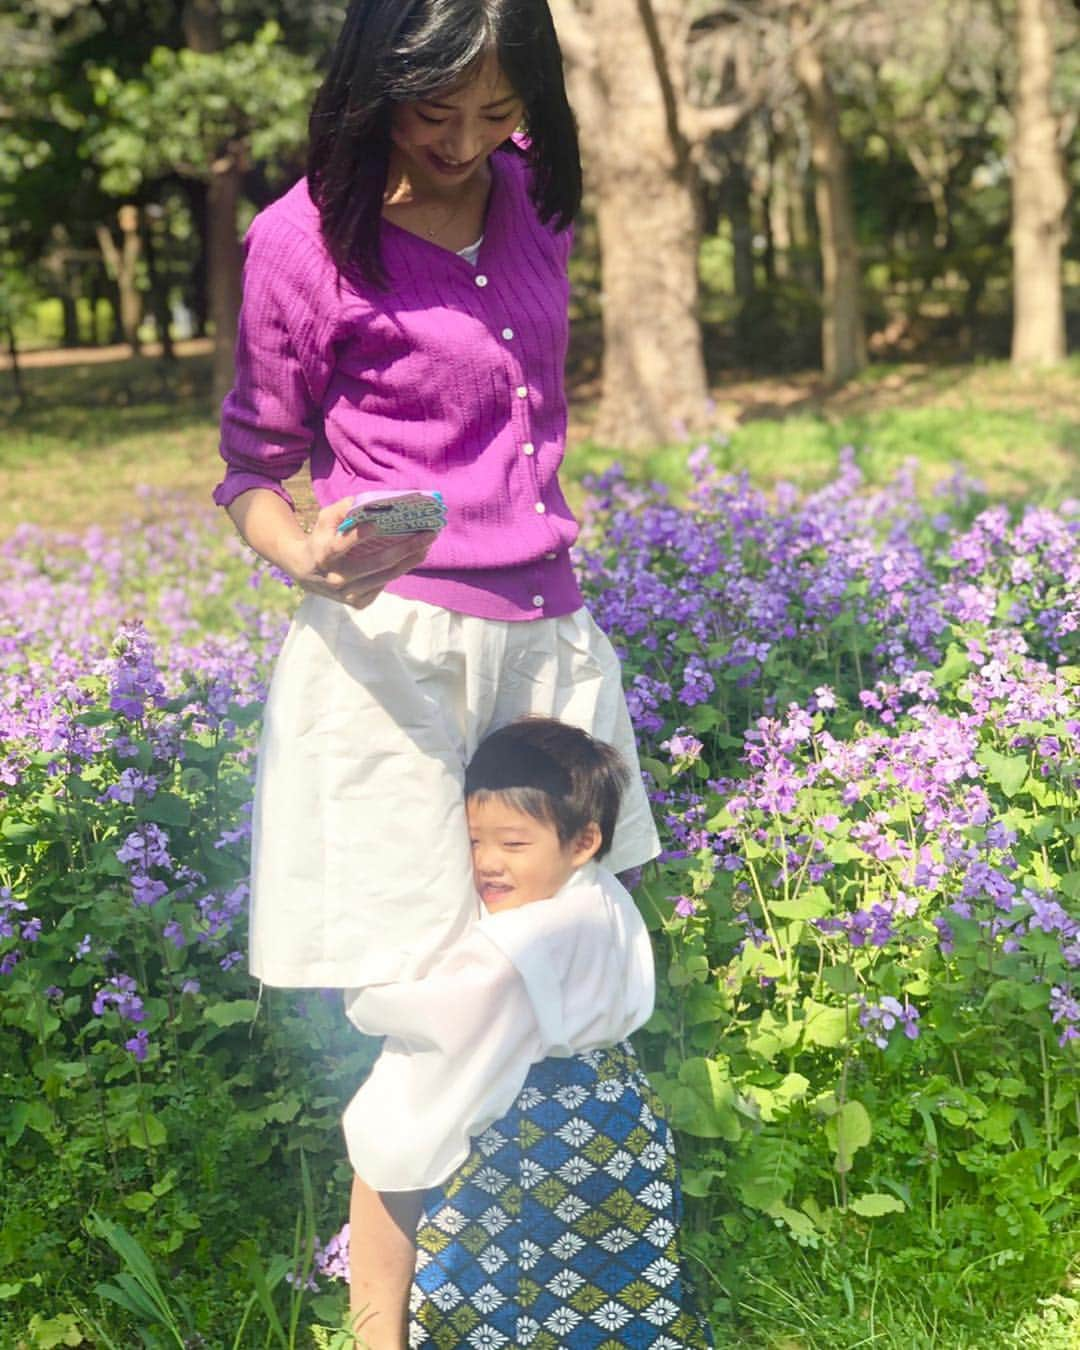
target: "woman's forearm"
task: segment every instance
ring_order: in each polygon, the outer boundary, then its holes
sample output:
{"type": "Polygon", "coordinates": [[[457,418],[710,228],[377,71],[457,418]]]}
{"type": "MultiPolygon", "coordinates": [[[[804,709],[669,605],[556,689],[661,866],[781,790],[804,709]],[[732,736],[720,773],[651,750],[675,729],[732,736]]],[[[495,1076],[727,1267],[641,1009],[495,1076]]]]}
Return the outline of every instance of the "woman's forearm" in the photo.
{"type": "Polygon", "coordinates": [[[255,552],[293,577],[298,577],[310,571],[309,537],[302,527],[294,511],[285,500],[273,491],[257,488],[243,493],[232,501],[226,509],[241,536],[255,552]]]}

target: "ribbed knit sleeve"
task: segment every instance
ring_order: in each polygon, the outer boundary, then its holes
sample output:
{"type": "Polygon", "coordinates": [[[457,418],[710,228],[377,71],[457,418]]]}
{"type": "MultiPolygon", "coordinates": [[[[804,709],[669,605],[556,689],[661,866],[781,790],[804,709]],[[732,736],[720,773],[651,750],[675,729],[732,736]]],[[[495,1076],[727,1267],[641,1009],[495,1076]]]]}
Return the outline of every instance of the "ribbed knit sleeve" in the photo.
{"type": "Polygon", "coordinates": [[[252,488],[268,488],[293,504],[281,481],[296,473],[307,460],[322,423],[321,405],[333,367],[332,341],[339,305],[335,273],[316,232],[273,210],[257,217],[246,237],[243,298],[238,330],[235,385],[223,404],[220,450],[228,469],[213,498],[221,506],[252,488]]]}
{"type": "Polygon", "coordinates": [[[582,604],[569,553],[579,528],[558,481],[568,419],[563,373],[567,346],[569,287],[566,266],[572,236],[540,222],[530,195],[528,163],[514,148],[490,156],[491,183],[482,241],[475,262],[383,219],[379,243],[387,284],[375,287],[349,268],[340,277],[322,241],[319,213],[304,179],[259,214],[248,233],[234,388],[223,405],[221,449],[228,471],[213,495],[222,506],[252,488],[268,488],[289,501],[282,481],[308,464],[314,498],[322,506],[371,490],[439,490],[449,518],[421,567],[389,584],[390,592],[488,618],[537,620],[572,612],[582,604]]]}

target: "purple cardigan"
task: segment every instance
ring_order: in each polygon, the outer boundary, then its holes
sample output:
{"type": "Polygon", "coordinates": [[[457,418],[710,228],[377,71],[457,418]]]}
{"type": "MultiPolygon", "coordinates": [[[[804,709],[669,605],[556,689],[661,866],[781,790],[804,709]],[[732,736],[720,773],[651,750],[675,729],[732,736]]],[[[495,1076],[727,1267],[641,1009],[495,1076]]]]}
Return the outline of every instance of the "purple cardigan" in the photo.
{"type": "Polygon", "coordinates": [[[221,452],[228,469],[213,498],[222,506],[253,487],[268,488],[292,502],[281,482],[310,462],[313,491],[320,506],[377,487],[440,489],[450,514],[423,567],[387,586],[392,593],[489,619],[522,620],[568,614],[583,603],[567,554],[578,528],[558,484],[567,421],[563,376],[568,330],[567,260],[572,237],[542,226],[529,199],[527,162],[511,149],[491,156],[492,188],[477,265],[384,220],[380,237],[389,285],[385,292],[339,277],[321,239],[318,214],[303,180],[256,217],[248,234],[234,387],[223,404],[221,452]]]}

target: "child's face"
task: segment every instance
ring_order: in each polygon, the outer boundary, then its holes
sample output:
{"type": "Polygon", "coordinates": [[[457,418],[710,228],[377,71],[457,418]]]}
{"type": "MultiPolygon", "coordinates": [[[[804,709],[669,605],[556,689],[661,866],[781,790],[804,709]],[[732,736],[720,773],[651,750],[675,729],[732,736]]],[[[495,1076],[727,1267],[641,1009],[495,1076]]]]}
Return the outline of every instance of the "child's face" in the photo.
{"type": "Polygon", "coordinates": [[[596,853],[600,846],[600,830],[591,822],[575,840],[563,846],[554,825],[518,811],[494,795],[482,799],[470,798],[467,807],[475,885],[485,906],[492,912],[516,907],[550,898],[565,884],[573,872],[596,853]]]}

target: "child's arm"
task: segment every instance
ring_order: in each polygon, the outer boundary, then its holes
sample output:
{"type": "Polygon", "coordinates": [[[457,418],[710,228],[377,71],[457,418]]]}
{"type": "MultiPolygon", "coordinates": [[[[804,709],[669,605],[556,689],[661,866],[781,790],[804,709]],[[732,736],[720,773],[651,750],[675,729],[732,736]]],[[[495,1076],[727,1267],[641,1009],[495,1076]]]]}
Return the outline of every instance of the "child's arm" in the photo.
{"type": "Polygon", "coordinates": [[[357,1027],[370,1034],[388,1034],[384,1048],[370,1075],[347,1107],[343,1122],[350,1160],[355,1171],[368,1186],[380,1191],[421,1190],[445,1180],[468,1154],[470,1139],[507,1111],[522,1086],[531,1065],[544,1054],[528,992],[514,967],[477,927],[451,950],[433,972],[415,981],[364,988],[346,1009],[357,1027]]]}

